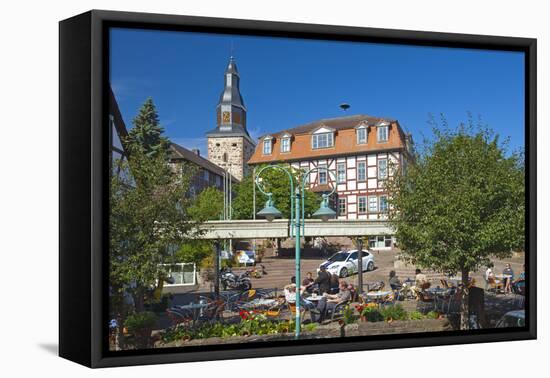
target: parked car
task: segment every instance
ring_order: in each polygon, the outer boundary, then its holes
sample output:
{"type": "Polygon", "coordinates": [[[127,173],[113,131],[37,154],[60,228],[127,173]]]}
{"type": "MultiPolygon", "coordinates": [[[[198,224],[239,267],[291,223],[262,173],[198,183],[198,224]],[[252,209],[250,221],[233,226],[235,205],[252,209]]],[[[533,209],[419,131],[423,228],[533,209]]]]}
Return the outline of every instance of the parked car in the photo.
{"type": "Polygon", "coordinates": [[[236,251],[238,263],[240,264],[244,264],[246,266],[251,265],[255,265],[255,252],[252,250],[240,250],[236,251]]]}
{"type": "Polygon", "coordinates": [[[504,314],[501,319],[497,322],[496,327],[497,328],[521,327],[525,326],[525,310],[516,310],[514,311],[510,311],[504,314]]]}
{"type": "MultiPolygon", "coordinates": [[[[336,253],[327,260],[318,266],[325,266],[328,272],[336,274],[340,277],[346,277],[351,274],[358,272],[358,250],[352,250],[350,251],[341,251],[336,253]]],[[[362,263],[363,271],[372,271],[375,266],[374,257],[372,252],[362,250],[362,263]]]]}

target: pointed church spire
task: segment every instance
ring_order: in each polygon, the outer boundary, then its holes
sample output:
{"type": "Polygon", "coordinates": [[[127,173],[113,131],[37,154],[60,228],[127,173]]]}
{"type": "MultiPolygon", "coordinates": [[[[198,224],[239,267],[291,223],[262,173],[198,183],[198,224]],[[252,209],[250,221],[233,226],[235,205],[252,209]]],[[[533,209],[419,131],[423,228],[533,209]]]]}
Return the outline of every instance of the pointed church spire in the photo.
{"type": "Polygon", "coordinates": [[[240,77],[233,53],[231,53],[224,75],[224,87],[219,99],[216,109],[216,128],[206,133],[208,140],[208,160],[221,167],[230,171],[233,176],[240,180],[250,172],[247,163],[254,151],[255,142],[250,136],[246,128],[247,120],[247,110],[241,95],[239,85],[240,81],[240,77]]]}
{"type": "Polygon", "coordinates": [[[225,132],[236,132],[248,135],[246,128],[246,114],[247,110],[240,92],[240,77],[234,57],[230,56],[228,64],[224,74],[224,88],[221,94],[217,107],[217,130],[225,132]]]}
{"type": "Polygon", "coordinates": [[[219,100],[218,107],[223,104],[224,105],[234,106],[239,107],[246,111],[246,108],[242,96],[240,92],[239,84],[240,78],[236,63],[235,62],[235,58],[231,56],[227,67],[225,73],[224,90],[223,90],[219,100]]]}

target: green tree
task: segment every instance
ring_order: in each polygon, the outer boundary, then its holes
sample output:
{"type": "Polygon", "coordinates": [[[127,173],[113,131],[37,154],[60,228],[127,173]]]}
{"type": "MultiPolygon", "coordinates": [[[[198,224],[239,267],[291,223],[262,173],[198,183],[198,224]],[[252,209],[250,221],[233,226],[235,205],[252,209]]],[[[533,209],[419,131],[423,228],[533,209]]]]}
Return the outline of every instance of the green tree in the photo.
{"type": "MultiPolygon", "coordinates": [[[[261,193],[255,185],[253,175],[249,175],[234,187],[235,195],[232,202],[233,214],[233,219],[252,219],[254,214],[261,210],[264,207],[267,197],[261,193]],[[254,190],[256,194],[256,209],[253,209],[253,200],[254,190]]],[[[290,218],[290,207],[291,203],[290,196],[290,186],[287,174],[279,170],[269,169],[262,172],[262,183],[267,191],[272,193],[275,205],[281,212],[285,218],[290,218]]],[[[313,213],[319,208],[321,197],[317,194],[306,188],[305,195],[305,214],[306,218],[310,218],[313,213]]],[[[294,181],[295,188],[304,173],[302,170],[292,170],[294,181]]]]}
{"type": "Polygon", "coordinates": [[[136,311],[142,311],[149,290],[159,284],[161,285],[166,275],[162,264],[167,263],[171,248],[197,236],[197,224],[187,212],[190,202],[188,197],[189,179],[174,172],[168,165],[164,155],[150,156],[146,155],[138,149],[134,149],[129,161],[116,161],[125,174],[113,175],[111,179],[110,202],[110,280],[114,301],[126,291],[130,292],[134,299],[136,311]]]}
{"type": "Polygon", "coordinates": [[[214,256],[214,242],[209,240],[194,240],[183,243],[175,255],[176,261],[181,262],[190,263],[194,263],[200,267],[204,259],[214,256]]]}
{"type": "Polygon", "coordinates": [[[131,154],[135,148],[142,148],[147,156],[151,156],[159,154],[165,154],[169,146],[169,142],[167,138],[162,135],[164,130],[160,124],[158,113],[152,98],[149,97],[140,108],[138,115],[134,118],[132,122],[134,126],[129,132],[126,142],[131,154]]]}
{"type": "MultiPolygon", "coordinates": [[[[223,210],[223,193],[215,187],[208,187],[199,193],[194,199],[191,205],[188,209],[188,214],[196,221],[202,222],[210,220],[219,220],[223,210]]],[[[175,254],[176,261],[181,262],[190,262],[194,263],[199,267],[204,267],[205,263],[211,262],[214,255],[214,242],[209,240],[201,240],[197,239],[183,243],[175,254]]]]}
{"type": "MultiPolygon", "coordinates": [[[[486,128],[475,128],[462,125],[455,130],[434,128],[435,137],[417,158],[415,163],[409,166],[405,175],[397,173],[388,181],[390,212],[390,219],[405,260],[419,266],[450,274],[460,273],[464,287],[468,287],[469,273],[487,265],[492,257],[502,258],[510,255],[512,250],[524,249],[525,177],[521,154],[506,154],[505,145],[500,143],[497,135],[486,128]]],[[[467,308],[467,290],[464,290],[461,308],[461,329],[468,328],[467,308]]]]}
{"type": "Polygon", "coordinates": [[[223,210],[223,193],[215,187],[208,187],[199,193],[195,198],[188,211],[189,215],[194,219],[198,221],[219,220],[223,210]]]}

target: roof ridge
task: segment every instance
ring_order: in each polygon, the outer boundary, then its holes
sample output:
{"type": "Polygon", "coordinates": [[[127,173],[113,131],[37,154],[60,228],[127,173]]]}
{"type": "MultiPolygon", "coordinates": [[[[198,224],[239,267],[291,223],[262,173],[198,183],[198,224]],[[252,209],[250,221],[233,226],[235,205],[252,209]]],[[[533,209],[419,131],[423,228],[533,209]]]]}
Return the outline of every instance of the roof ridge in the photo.
{"type": "MultiPolygon", "coordinates": [[[[171,141],[170,144],[174,148],[175,152],[179,154],[181,158],[188,160],[196,164],[200,165],[199,162],[203,163],[203,168],[206,168],[205,165],[209,167],[212,171],[218,170],[217,174],[220,174],[226,170],[204,157],[195,153],[195,152],[185,147],[171,141]],[[198,162],[192,160],[194,159],[200,161],[198,162]],[[191,155],[186,157],[185,154],[191,155]]],[[[234,177],[233,175],[230,176],[234,177]]]]}

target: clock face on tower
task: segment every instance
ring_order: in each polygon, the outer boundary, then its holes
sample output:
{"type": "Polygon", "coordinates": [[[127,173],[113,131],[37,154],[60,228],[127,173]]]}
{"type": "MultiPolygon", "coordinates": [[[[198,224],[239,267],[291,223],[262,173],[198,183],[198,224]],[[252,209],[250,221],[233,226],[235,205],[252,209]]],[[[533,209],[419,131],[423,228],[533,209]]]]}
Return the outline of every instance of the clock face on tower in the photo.
{"type": "Polygon", "coordinates": [[[229,123],[230,121],[230,112],[224,111],[222,115],[222,119],[223,123],[229,123]]]}

